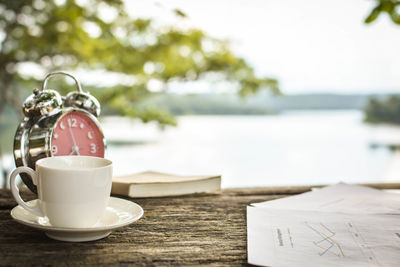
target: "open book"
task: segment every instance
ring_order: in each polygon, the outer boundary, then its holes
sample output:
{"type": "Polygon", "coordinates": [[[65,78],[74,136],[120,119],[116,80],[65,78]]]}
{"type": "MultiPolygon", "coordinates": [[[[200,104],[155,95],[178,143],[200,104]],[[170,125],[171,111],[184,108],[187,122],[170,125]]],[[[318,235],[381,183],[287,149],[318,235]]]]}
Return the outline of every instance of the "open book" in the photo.
{"type": "Polygon", "coordinates": [[[216,191],[221,189],[221,175],[213,176],[182,176],[148,171],[145,172],[125,176],[113,177],[112,186],[112,194],[122,195],[137,198],[150,197],[173,196],[216,191]]]}

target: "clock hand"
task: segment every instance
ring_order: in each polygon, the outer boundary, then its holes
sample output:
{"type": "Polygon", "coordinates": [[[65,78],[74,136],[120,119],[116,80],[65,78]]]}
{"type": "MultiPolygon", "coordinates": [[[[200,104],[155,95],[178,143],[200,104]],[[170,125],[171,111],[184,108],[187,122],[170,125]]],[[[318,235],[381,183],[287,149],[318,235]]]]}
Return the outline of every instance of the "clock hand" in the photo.
{"type": "Polygon", "coordinates": [[[75,152],[78,154],[76,155],[80,155],[79,152],[79,148],[76,143],[75,137],[74,137],[72,129],[70,123],[69,125],[69,131],[72,138],[73,143],[72,152],[71,151],[70,155],[75,152]]]}
{"type": "Polygon", "coordinates": [[[68,155],[72,155],[74,152],[78,154],[76,155],[79,155],[79,147],[77,146],[72,146],[72,149],[70,150],[72,150],[70,154],[68,155]]]}

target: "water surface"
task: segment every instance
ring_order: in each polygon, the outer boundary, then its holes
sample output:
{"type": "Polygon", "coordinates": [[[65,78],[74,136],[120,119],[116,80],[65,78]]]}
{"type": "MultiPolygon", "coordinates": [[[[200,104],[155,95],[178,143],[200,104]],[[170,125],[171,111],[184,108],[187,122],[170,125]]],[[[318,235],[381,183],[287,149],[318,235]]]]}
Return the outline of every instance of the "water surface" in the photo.
{"type": "Polygon", "coordinates": [[[104,121],[105,132],[109,140],[117,141],[122,144],[128,141],[133,141],[133,145],[109,145],[107,157],[114,161],[116,174],[127,174],[147,170],[152,170],[180,174],[223,174],[223,187],[241,187],[283,185],[329,184],[340,182],[357,183],[391,182],[400,181],[388,173],[393,163],[393,152],[385,148],[374,149],[370,146],[383,131],[362,123],[362,113],[358,111],[303,111],[286,113],[276,116],[184,116],[178,118],[179,128],[168,128],[161,133],[155,125],[145,125],[118,118],[109,118],[104,121]]]}

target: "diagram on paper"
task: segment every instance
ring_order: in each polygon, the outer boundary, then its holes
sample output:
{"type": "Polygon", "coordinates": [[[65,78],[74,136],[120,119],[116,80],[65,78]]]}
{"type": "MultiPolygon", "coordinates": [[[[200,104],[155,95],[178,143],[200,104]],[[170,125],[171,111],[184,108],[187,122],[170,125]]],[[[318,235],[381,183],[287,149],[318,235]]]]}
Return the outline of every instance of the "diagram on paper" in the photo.
{"type": "Polygon", "coordinates": [[[344,257],[345,255],[343,249],[338,240],[336,240],[336,232],[328,227],[324,223],[314,224],[307,222],[305,222],[306,227],[310,229],[315,235],[315,240],[311,243],[317,248],[319,256],[322,256],[326,254],[332,254],[338,257],[344,257]]]}
{"type": "Polygon", "coordinates": [[[375,253],[365,238],[368,234],[365,229],[359,229],[354,223],[350,222],[330,223],[331,222],[313,220],[315,221],[298,221],[298,223],[281,225],[272,227],[273,241],[276,253],[274,257],[285,259],[289,252],[292,256],[297,255],[302,256],[306,255],[315,262],[327,260],[336,260],[341,263],[350,262],[356,259],[372,266],[382,266],[377,258],[375,253]]]}

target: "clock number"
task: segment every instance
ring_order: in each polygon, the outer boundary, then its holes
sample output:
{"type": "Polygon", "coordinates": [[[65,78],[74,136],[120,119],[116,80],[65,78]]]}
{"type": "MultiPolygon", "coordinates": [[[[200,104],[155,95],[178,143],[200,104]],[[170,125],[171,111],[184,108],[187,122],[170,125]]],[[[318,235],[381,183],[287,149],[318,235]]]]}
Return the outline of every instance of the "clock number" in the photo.
{"type": "Polygon", "coordinates": [[[55,145],[53,145],[51,151],[53,155],[57,154],[58,150],[58,147],[55,145]]]}
{"type": "Polygon", "coordinates": [[[60,123],[60,127],[63,131],[65,128],[65,127],[62,121],[60,123]]]}
{"type": "Polygon", "coordinates": [[[96,146],[93,142],[92,144],[90,144],[91,149],[90,152],[91,153],[93,154],[96,153],[97,149],[96,151],[96,146]]]}
{"type": "Polygon", "coordinates": [[[88,133],[88,137],[89,139],[93,139],[92,133],[89,131],[88,133]]]}
{"type": "Polygon", "coordinates": [[[73,127],[73,128],[77,127],[77,120],[74,118],[66,120],[68,121],[68,123],[69,127],[73,127]]]}

